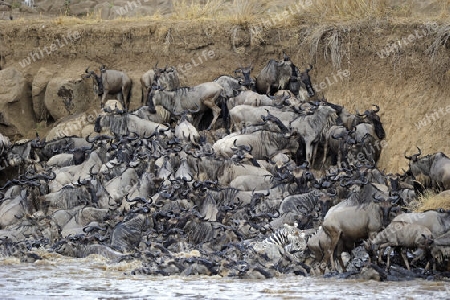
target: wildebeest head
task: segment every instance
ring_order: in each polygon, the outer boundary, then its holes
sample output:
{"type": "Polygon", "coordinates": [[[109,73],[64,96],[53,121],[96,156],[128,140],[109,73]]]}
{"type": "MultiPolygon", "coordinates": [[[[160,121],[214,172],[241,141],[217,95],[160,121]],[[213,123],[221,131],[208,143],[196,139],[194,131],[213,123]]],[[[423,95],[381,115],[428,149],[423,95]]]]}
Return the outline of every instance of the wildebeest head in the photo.
{"type": "Polygon", "coordinates": [[[417,178],[420,174],[422,174],[426,176],[430,176],[430,172],[433,164],[440,153],[431,154],[423,157],[418,158],[421,154],[420,148],[417,147],[419,151],[420,152],[411,156],[406,156],[404,157],[410,160],[409,166],[412,173],[413,177],[417,178]]]}
{"type": "Polygon", "coordinates": [[[239,72],[241,72],[244,77],[244,80],[239,80],[239,84],[246,87],[251,87],[254,83],[250,76],[250,74],[253,69],[253,64],[250,65],[250,66],[243,68],[241,67],[235,70],[235,74],[239,72]]]}
{"type": "Polygon", "coordinates": [[[367,119],[371,121],[375,128],[375,132],[378,138],[383,139],[385,138],[385,133],[384,129],[380,120],[380,117],[376,114],[378,113],[380,109],[379,106],[374,104],[374,106],[377,108],[374,110],[367,110],[363,113],[366,115],[367,119]]]}
{"type": "Polygon", "coordinates": [[[308,93],[309,97],[313,97],[315,95],[315,91],[313,87],[312,86],[310,78],[309,71],[312,70],[313,66],[311,64],[309,68],[306,68],[305,72],[301,72],[298,76],[299,79],[305,87],[305,88],[308,93]]]}
{"type": "Polygon", "coordinates": [[[421,150],[418,146],[417,148],[419,152],[411,156],[406,156],[405,154],[405,158],[411,161],[412,162],[417,162],[418,158],[421,154],[421,150]]]}
{"type": "Polygon", "coordinates": [[[382,214],[382,217],[383,227],[387,227],[389,225],[390,221],[390,213],[393,207],[397,205],[398,200],[400,199],[398,195],[394,197],[389,197],[388,199],[384,199],[383,197],[378,196],[375,194],[372,195],[374,202],[378,203],[382,214]]]}
{"type": "Polygon", "coordinates": [[[374,125],[375,133],[379,139],[384,139],[385,137],[385,132],[379,117],[377,114],[378,113],[380,109],[378,105],[374,104],[372,105],[376,107],[375,109],[366,110],[362,115],[358,113],[356,115],[357,119],[356,117],[354,121],[354,126],[358,125],[360,123],[365,122],[362,120],[365,120],[370,123],[374,125]]]}
{"type": "Polygon", "coordinates": [[[325,194],[326,193],[320,193],[319,196],[319,201],[321,214],[321,218],[324,218],[327,213],[329,209],[332,205],[333,201],[333,199],[337,194],[336,190],[334,190],[325,194]]]}
{"type": "Polygon", "coordinates": [[[147,103],[148,109],[151,114],[156,114],[155,103],[154,105],[154,100],[153,100],[155,95],[159,90],[163,90],[164,89],[158,86],[154,85],[153,85],[149,91],[147,97],[147,103]]]}
{"type": "Polygon", "coordinates": [[[86,68],[85,73],[88,75],[84,75],[83,78],[88,78],[92,77],[94,80],[94,91],[97,95],[101,96],[102,94],[103,96],[104,90],[102,79],[102,74],[106,72],[105,66],[104,65],[100,67],[100,75],[99,75],[94,71],[89,71],[89,67],[86,68]]]}
{"type": "Polygon", "coordinates": [[[86,157],[86,152],[87,152],[93,149],[94,145],[93,143],[91,146],[92,147],[80,147],[72,149],[69,149],[69,153],[70,151],[73,155],[73,161],[75,165],[79,165],[83,163],[85,161],[86,157]]]}

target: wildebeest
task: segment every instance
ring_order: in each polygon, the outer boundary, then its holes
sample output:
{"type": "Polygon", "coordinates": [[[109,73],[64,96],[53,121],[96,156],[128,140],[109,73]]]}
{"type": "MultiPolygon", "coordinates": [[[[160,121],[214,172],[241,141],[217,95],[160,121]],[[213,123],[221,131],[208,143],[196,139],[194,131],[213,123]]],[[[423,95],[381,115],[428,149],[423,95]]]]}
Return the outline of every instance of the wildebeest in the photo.
{"type": "Polygon", "coordinates": [[[446,233],[435,238],[434,238],[432,247],[433,267],[433,271],[436,271],[438,263],[439,265],[441,264],[445,261],[443,260],[450,258],[450,231],[446,233]]]}
{"type": "Polygon", "coordinates": [[[392,205],[391,200],[385,200],[381,201],[375,200],[370,202],[357,205],[347,205],[343,202],[331,208],[325,217],[322,226],[324,231],[329,237],[331,241],[325,252],[326,257],[325,261],[331,260],[332,269],[336,270],[335,262],[333,258],[335,253],[344,272],[345,270],[341,255],[344,248],[350,249],[354,249],[354,243],[359,240],[368,238],[373,239],[380,230],[389,224],[392,205]]]}
{"type": "Polygon", "coordinates": [[[297,114],[292,111],[284,111],[273,106],[262,106],[250,107],[247,105],[238,105],[229,110],[230,120],[230,126],[233,131],[239,131],[243,129],[248,126],[252,125],[263,124],[263,121],[261,117],[268,114],[268,112],[278,118],[282,123],[283,121],[284,126],[289,127],[290,122],[296,118],[297,114]]]}
{"type": "MultiPolygon", "coordinates": [[[[226,104],[223,98],[223,88],[217,82],[207,82],[193,87],[185,87],[177,89],[171,91],[167,91],[159,87],[154,86],[148,97],[147,104],[151,113],[155,112],[155,105],[161,105],[172,113],[175,114],[179,114],[184,111],[189,110],[195,110],[199,109],[200,113],[204,111],[208,108],[212,109],[213,119],[207,130],[210,130],[214,125],[220,114],[222,108],[226,107],[226,104]]],[[[224,116],[225,120],[229,116],[224,116]]]]}
{"type": "Polygon", "coordinates": [[[267,64],[260,72],[256,79],[256,92],[263,94],[268,94],[272,95],[279,90],[286,90],[288,89],[296,95],[298,94],[301,84],[304,85],[310,97],[314,96],[315,92],[311,84],[310,79],[309,72],[313,67],[307,68],[305,72],[299,74],[299,70],[290,60],[276,61],[271,58],[267,64]]]}
{"type": "Polygon", "coordinates": [[[382,145],[375,131],[375,126],[369,123],[361,123],[356,126],[349,133],[353,140],[353,144],[349,144],[349,153],[352,154],[347,156],[356,158],[360,160],[362,153],[365,162],[370,164],[375,165],[381,155],[382,145]]]}
{"type": "Polygon", "coordinates": [[[309,238],[307,242],[307,246],[311,253],[314,257],[314,261],[318,263],[322,263],[324,258],[326,258],[326,254],[325,251],[330,247],[331,243],[330,237],[324,231],[322,226],[320,226],[316,233],[309,238]]]}
{"type": "Polygon", "coordinates": [[[337,164],[339,168],[342,166],[342,163],[346,163],[346,157],[348,148],[348,144],[350,144],[352,139],[349,135],[347,129],[343,126],[339,126],[335,125],[330,127],[330,129],[326,132],[324,150],[323,158],[322,162],[322,166],[324,166],[327,158],[327,153],[330,152],[331,154],[331,164],[333,165],[337,164]]]}
{"type": "Polygon", "coordinates": [[[395,217],[392,221],[399,222],[406,222],[410,224],[415,224],[423,226],[431,230],[431,231],[436,238],[441,235],[450,230],[450,212],[440,212],[431,210],[421,213],[407,213],[401,214],[395,217]]]}
{"type": "Polygon", "coordinates": [[[374,104],[374,106],[377,108],[373,109],[367,110],[362,115],[358,113],[356,114],[352,124],[355,128],[358,124],[363,123],[369,123],[373,125],[374,127],[374,131],[376,135],[379,139],[384,139],[385,137],[385,132],[379,117],[377,114],[380,110],[379,106],[374,104]]]}
{"type": "Polygon", "coordinates": [[[379,247],[378,262],[382,262],[382,254],[387,247],[391,247],[387,254],[387,262],[386,269],[389,269],[390,265],[390,255],[395,248],[397,247],[401,248],[401,255],[408,270],[410,270],[409,263],[406,254],[406,249],[411,249],[420,248],[429,253],[431,245],[433,242],[433,235],[429,229],[421,225],[398,221],[393,221],[371,241],[369,241],[373,248],[379,247]]]}
{"type": "Polygon", "coordinates": [[[445,190],[450,189],[450,159],[444,153],[440,152],[433,154],[428,155],[424,157],[418,157],[422,154],[420,148],[418,148],[419,152],[411,156],[406,156],[404,157],[410,161],[409,165],[412,173],[415,178],[422,174],[428,177],[431,181],[431,187],[440,190],[445,190]]]}
{"type": "Polygon", "coordinates": [[[99,74],[94,71],[89,71],[89,66],[85,71],[86,75],[83,77],[87,78],[94,77],[94,90],[96,91],[97,95],[101,96],[101,107],[103,108],[106,100],[107,94],[118,94],[118,98],[121,102],[124,108],[127,110],[129,109],[131,90],[131,79],[123,72],[116,70],[108,70],[103,66],[101,66],[99,74]]]}
{"type": "Polygon", "coordinates": [[[337,116],[334,109],[329,106],[319,106],[312,115],[302,115],[298,117],[298,118],[291,122],[290,126],[293,130],[298,132],[303,138],[305,143],[305,147],[306,161],[311,165],[313,164],[319,143],[323,142],[325,138],[326,134],[331,126],[336,125],[337,116]]]}
{"type": "Polygon", "coordinates": [[[167,90],[172,90],[180,87],[180,82],[177,70],[173,67],[161,69],[156,67],[149,70],[143,74],[140,80],[142,92],[141,105],[143,105],[147,98],[148,94],[151,90],[151,87],[154,85],[160,86],[167,90]]]}
{"type": "Polygon", "coordinates": [[[217,155],[230,158],[233,154],[232,146],[239,145],[246,145],[250,146],[252,150],[251,153],[255,159],[265,159],[266,157],[270,157],[281,151],[285,151],[285,153],[296,153],[299,146],[298,141],[298,135],[294,134],[284,134],[275,132],[260,130],[262,131],[257,131],[251,134],[237,134],[235,133],[227,136],[217,141],[213,146],[213,148],[217,155]]]}

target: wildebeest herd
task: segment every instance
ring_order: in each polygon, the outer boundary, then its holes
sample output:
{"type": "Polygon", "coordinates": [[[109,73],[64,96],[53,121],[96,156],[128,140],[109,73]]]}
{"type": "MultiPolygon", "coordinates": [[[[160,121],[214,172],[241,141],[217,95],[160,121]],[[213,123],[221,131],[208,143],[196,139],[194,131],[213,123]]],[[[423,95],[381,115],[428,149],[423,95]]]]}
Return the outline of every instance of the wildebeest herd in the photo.
{"type": "Polygon", "coordinates": [[[100,67],[100,72],[86,70],[84,77],[92,78],[103,109],[95,122],[95,131],[84,138],[73,136],[49,140],[39,137],[13,143],[0,134],[2,177],[0,208],[0,253],[18,257],[24,262],[32,262],[40,258],[38,249],[74,257],[83,257],[99,253],[115,262],[139,259],[143,266],[132,272],[154,275],[217,275],[244,278],[269,278],[282,274],[310,275],[335,274],[344,278],[398,279],[448,274],[450,211],[440,210],[415,213],[408,211],[408,204],[429,188],[440,192],[450,188],[450,159],[442,153],[422,156],[421,151],[405,158],[409,160],[409,169],[401,174],[386,174],[376,167],[386,135],[378,114],[380,107],[375,105],[364,112],[352,114],[343,107],[316,96],[309,76],[310,66],[302,72],[285,54],[282,61],[270,60],[255,79],[250,76],[253,66],[236,69],[235,77],[224,75],[214,80],[191,87],[181,87],[176,68],[155,68],[142,75],[142,108],[129,112],[130,79],[125,73],[100,67]],[[105,101],[108,93],[119,93],[119,101],[105,101]]]}

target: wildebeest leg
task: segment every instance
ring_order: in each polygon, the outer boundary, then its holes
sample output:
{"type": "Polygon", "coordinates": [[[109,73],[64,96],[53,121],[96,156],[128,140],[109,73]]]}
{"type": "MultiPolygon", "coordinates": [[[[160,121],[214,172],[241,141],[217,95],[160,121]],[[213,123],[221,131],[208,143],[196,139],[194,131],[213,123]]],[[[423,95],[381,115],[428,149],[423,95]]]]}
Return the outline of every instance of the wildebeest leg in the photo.
{"type": "Polygon", "coordinates": [[[347,271],[345,266],[344,265],[342,257],[343,249],[343,247],[344,245],[342,240],[339,240],[336,251],[335,252],[337,256],[339,263],[344,273],[345,272],[347,271]]]}
{"type": "Polygon", "coordinates": [[[311,162],[309,163],[311,163],[310,166],[313,166],[314,164],[317,152],[318,146],[317,144],[311,144],[313,154],[312,152],[311,162]]]}
{"type": "Polygon", "coordinates": [[[401,255],[404,261],[405,265],[408,270],[410,270],[410,268],[408,260],[406,253],[406,249],[405,248],[401,248],[401,255]]]}
{"type": "Polygon", "coordinates": [[[394,250],[394,248],[392,245],[387,254],[387,260],[386,271],[388,271],[390,267],[390,258],[391,254],[394,250]]]}
{"type": "Polygon", "coordinates": [[[323,227],[323,229],[330,239],[330,246],[328,250],[327,248],[326,254],[326,258],[330,261],[331,265],[331,269],[336,272],[336,267],[334,259],[334,254],[335,252],[342,232],[340,230],[333,226],[328,226],[330,227],[323,227]]]}
{"type": "Polygon", "coordinates": [[[106,93],[104,93],[101,98],[101,108],[104,108],[104,106],[106,98],[106,93]]]}
{"type": "Polygon", "coordinates": [[[414,266],[418,260],[422,259],[425,255],[426,257],[426,251],[422,251],[421,254],[412,259],[411,264],[412,265],[414,266]]]}
{"type": "Polygon", "coordinates": [[[122,104],[123,108],[123,109],[127,110],[126,109],[124,98],[123,90],[122,88],[122,92],[118,93],[117,96],[118,99],[121,104],[122,104]]]}
{"type": "Polygon", "coordinates": [[[124,109],[127,111],[129,111],[130,102],[131,90],[131,86],[123,86],[122,89],[122,93],[124,109]]]}
{"type": "Polygon", "coordinates": [[[384,263],[383,262],[383,254],[385,250],[385,248],[380,247],[378,251],[378,264],[384,263]]]}
{"type": "Polygon", "coordinates": [[[327,157],[328,147],[328,143],[329,142],[325,141],[324,150],[322,162],[322,168],[324,168],[327,157]]]}
{"type": "Polygon", "coordinates": [[[216,99],[220,96],[220,92],[218,93],[209,99],[206,99],[203,103],[203,104],[211,109],[213,114],[213,119],[207,130],[211,130],[215,124],[220,114],[220,107],[216,105],[216,99]]]}

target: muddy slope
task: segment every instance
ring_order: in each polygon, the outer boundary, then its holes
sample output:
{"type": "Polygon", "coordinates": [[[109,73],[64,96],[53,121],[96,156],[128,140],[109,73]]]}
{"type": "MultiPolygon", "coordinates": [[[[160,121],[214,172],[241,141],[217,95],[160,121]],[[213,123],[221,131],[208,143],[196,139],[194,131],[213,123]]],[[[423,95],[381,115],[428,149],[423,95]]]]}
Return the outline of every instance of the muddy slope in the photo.
{"type": "MultiPolygon", "coordinates": [[[[139,76],[158,62],[159,66],[173,65],[178,67],[184,86],[212,80],[222,74],[232,74],[237,67],[253,63],[255,76],[270,58],[279,58],[283,50],[290,54],[292,60],[302,68],[311,62],[314,66],[311,76],[320,96],[325,96],[329,101],[343,105],[352,112],[356,109],[362,112],[374,103],[381,106],[380,114],[387,133],[387,145],[383,150],[379,167],[395,172],[406,166],[406,160],[402,157],[405,151],[411,152],[419,145],[425,154],[440,151],[450,154],[450,73],[449,42],[445,43],[446,29],[442,24],[394,24],[378,21],[355,24],[310,26],[302,25],[267,29],[209,22],[130,22],[121,20],[88,24],[66,24],[55,21],[37,21],[26,24],[22,22],[0,22],[0,51],[2,68],[13,66],[25,74],[30,83],[40,67],[57,70],[60,77],[79,77],[87,66],[105,64],[109,67],[126,71],[137,85],[139,76]],[[57,48],[49,54],[45,54],[25,67],[23,61],[31,54],[55,44],[57,48]],[[67,38],[74,33],[79,33],[79,38],[71,40],[67,38]],[[429,49],[435,49],[433,60],[429,49]]],[[[135,92],[132,98],[132,107],[139,106],[140,94],[135,92]]]]}

